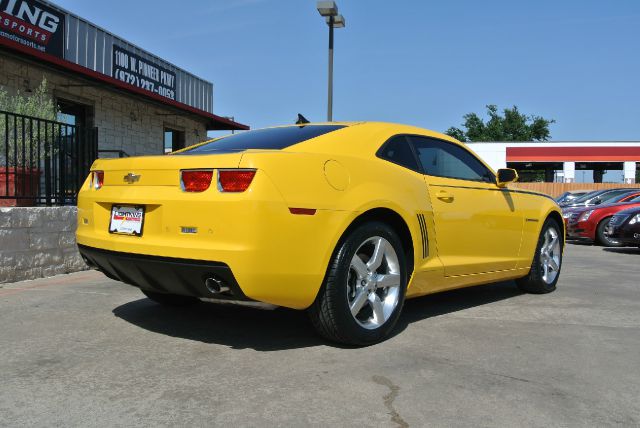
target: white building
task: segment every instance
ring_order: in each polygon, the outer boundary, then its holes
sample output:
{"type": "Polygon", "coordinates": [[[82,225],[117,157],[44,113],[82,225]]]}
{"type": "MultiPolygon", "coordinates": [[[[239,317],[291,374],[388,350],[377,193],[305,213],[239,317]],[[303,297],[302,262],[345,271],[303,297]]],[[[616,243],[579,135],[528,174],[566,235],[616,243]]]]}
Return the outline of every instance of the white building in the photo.
{"type": "Polygon", "coordinates": [[[593,182],[602,182],[604,171],[612,171],[617,170],[622,172],[622,181],[628,184],[636,182],[636,173],[640,160],[640,141],[599,141],[595,142],[579,141],[531,142],[471,142],[466,145],[485,160],[492,168],[496,169],[509,167],[518,170],[521,175],[525,175],[531,171],[545,171],[545,181],[550,182],[557,181],[569,183],[576,181],[576,171],[593,171],[593,182]]]}

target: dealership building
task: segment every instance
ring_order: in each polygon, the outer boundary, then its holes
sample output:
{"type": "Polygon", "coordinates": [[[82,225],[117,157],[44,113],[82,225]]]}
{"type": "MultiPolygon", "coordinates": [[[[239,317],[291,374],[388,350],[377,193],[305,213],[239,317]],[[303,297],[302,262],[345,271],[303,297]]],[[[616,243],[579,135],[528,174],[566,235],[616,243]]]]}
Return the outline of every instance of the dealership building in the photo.
{"type": "Polygon", "coordinates": [[[99,156],[157,154],[164,153],[205,140],[209,130],[246,130],[247,126],[213,113],[213,85],[181,68],[47,1],[21,0],[0,0],[0,86],[10,94],[30,94],[46,79],[48,90],[59,107],[58,121],[94,130],[97,135],[99,156]]]}

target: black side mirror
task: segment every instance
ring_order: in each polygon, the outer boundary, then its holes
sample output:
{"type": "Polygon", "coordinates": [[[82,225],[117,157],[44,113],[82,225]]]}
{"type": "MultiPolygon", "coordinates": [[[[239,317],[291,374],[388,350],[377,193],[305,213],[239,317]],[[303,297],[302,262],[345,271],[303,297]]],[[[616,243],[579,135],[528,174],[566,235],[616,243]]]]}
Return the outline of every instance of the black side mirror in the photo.
{"type": "Polygon", "coordinates": [[[517,171],[513,169],[509,168],[504,168],[497,171],[497,179],[496,179],[498,187],[504,187],[509,183],[517,181],[518,177],[517,171]]]}

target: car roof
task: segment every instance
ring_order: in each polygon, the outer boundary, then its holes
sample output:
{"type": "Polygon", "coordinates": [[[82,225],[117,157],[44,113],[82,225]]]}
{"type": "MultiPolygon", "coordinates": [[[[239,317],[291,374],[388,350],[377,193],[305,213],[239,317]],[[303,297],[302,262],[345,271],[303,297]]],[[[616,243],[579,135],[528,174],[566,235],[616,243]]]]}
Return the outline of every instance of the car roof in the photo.
{"type": "MultiPolygon", "coordinates": [[[[338,121],[336,122],[315,122],[303,124],[293,124],[269,127],[263,129],[309,126],[337,125],[343,127],[316,137],[301,141],[278,150],[283,153],[318,153],[361,158],[374,158],[378,150],[384,142],[394,135],[416,135],[443,140],[460,146],[473,153],[478,160],[483,163],[488,170],[494,171],[489,165],[468,146],[445,134],[416,126],[385,122],[365,121],[338,121]]],[[[176,153],[185,152],[218,139],[212,139],[176,152],[176,153]]],[[[263,149],[246,149],[246,153],[266,151],[263,149]]],[[[246,132],[258,131],[258,129],[246,132]]],[[[229,136],[219,137],[223,139],[229,136]]]]}
{"type": "MultiPolygon", "coordinates": [[[[313,122],[302,124],[289,124],[259,128],[243,132],[252,132],[267,129],[272,129],[292,127],[317,126],[341,126],[342,128],[317,137],[304,140],[287,147],[281,150],[293,152],[311,150],[315,146],[322,146],[324,152],[333,138],[339,134],[342,140],[335,148],[340,151],[353,152],[354,154],[361,153],[362,146],[370,146],[371,139],[361,138],[350,140],[348,145],[344,144],[344,137],[359,135],[359,137],[404,134],[413,134],[441,139],[464,146],[461,142],[445,134],[415,126],[387,122],[365,121],[336,121],[334,122],[313,122]]],[[[213,138],[181,150],[179,152],[185,151],[218,140],[234,135],[230,134],[221,137],[213,138]]],[[[380,139],[374,139],[377,143],[380,139]]],[[[464,147],[470,150],[468,146],[464,147]]]]}
{"type": "Polygon", "coordinates": [[[605,195],[608,193],[623,191],[629,191],[640,190],[640,189],[628,188],[611,188],[609,189],[602,189],[591,192],[588,193],[572,201],[572,203],[579,203],[587,201],[592,199],[598,196],[605,195]]]}
{"type": "Polygon", "coordinates": [[[587,207],[584,208],[588,209],[605,209],[613,207],[621,206],[630,205],[640,204],[640,199],[639,201],[635,201],[613,202],[608,203],[599,205],[594,205],[587,207]]]}
{"type": "Polygon", "coordinates": [[[366,153],[374,154],[382,143],[392,136],[401,134],[425,136],[439,139],[463,146],[468,150],[472,150],[460,142],[445,134],[416,126],[385,122],[363,121],[361,122],[327,122],[311,123],[307,125],[322,125],[333,124],[344,125],[345,127],[321,136],[316,139],[310,139],[288,147],[285,151],[333,152],[361,157],[366,153]],[[350,143],[345,145],[345,140],[350,143]]]}
{"type": "Polygon", "coordinates": [[[575,194],[581,194],[579,193],[585,194],[590,193],[594,191],[593,189],[583,190],[585,189],[575,189],[573,190],[569,190],[566,192],[564,193],[575,194]]]}

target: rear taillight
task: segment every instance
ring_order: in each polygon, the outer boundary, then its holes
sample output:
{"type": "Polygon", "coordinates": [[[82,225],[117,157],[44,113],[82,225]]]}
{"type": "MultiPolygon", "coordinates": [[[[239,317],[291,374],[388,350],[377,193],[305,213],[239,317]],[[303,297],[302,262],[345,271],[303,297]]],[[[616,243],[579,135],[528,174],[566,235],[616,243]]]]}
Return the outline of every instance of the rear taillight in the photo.
{"type": "Polygon", "coordinates": [[[212,180],[213,174],[213,170],[181,170],[181,185],[183,190],[187,192],[203,192],[209,188],[212,180]]]}
{"type": "Polygon", "coordinates": [[[256,169],[220,169],[218,172],[218,189],[222,192],[243,192],[248,189],[256,173],[256,169]]]}
{"type": "Polygon", "coordinates": [[[99,189],[103,186],[104,180],[104,171],[93,171],[91,172],[91,176],[90,187],[91,187],[97,190],[99,189]]]}

